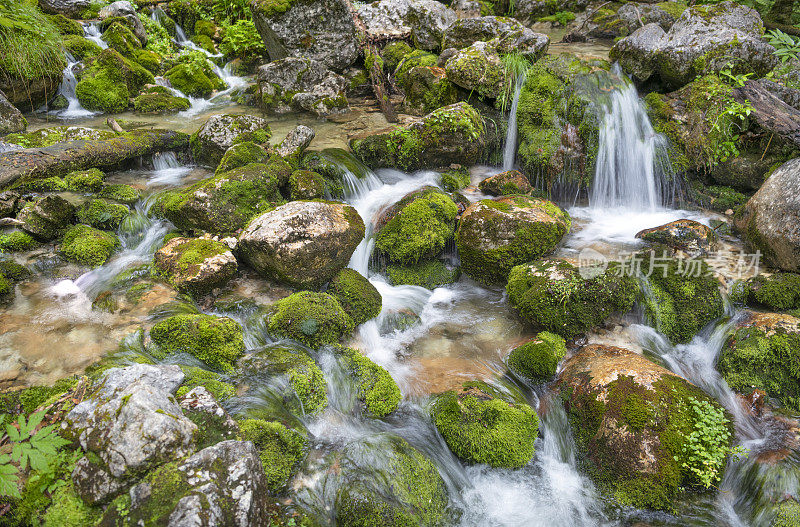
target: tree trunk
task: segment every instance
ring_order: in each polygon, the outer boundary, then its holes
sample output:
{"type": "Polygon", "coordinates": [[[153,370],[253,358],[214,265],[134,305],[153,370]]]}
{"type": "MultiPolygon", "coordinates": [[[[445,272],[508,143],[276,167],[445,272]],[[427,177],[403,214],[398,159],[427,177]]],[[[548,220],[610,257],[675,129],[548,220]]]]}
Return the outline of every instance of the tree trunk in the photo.
{"type": "Polygon", "coordinates": [[[752,107],[751,115],[762,128],[785,138],[800,148],[800,112],[772,94],[759,81],[747,81],[743,87],[737,88],[733,91],[733,98],[741,103],[749,102],[752,107]]]}

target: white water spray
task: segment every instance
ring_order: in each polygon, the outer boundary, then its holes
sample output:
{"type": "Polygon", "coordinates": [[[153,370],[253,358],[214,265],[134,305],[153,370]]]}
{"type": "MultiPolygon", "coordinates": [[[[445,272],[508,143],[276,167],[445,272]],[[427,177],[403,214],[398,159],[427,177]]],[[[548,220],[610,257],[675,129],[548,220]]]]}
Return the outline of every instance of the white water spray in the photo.
{"type": "Polygon", "coordinates": [[[62,82],[59,89],[59,94],[63,96],[68,102],[67,108],[55,112],[59,117],[70,119],[86,117],[92,116],[96,113],[83,108],[76,95],[76,91],[77,81],[73,69],[79,62],[70,53],[66,53],[67,65],[63,72],[62,82]]]}
{"type": "Polygon", "coordinates": [[[517,77],[515,85],[513,100],[508,119],[503,161],[503,171],[513,170],[516,157],[517,145],[517,137],[518,133],[517,126],[517,114],[519,99],[527,77],[526,73],[523,72],[517,77]]]}
{"type": "Polygon", "coordinates": [[[147,185],[152,186],[158,185],[165,186],[170,186],[179,185],[183,177],[191,171],[191,167],[181,165],[173,151],[154,153],[152,160],[154,169],[153,175],[148,178],[147,185]]]}
{"type": "Polygon", "coordinates": [[[95,43],[102,49],[107,49],[108,45],[102,38],[102,34],[100,30],[100,24],[97,22],[89,22],[84,24],[83,29],[85,38],[95,43]]]}

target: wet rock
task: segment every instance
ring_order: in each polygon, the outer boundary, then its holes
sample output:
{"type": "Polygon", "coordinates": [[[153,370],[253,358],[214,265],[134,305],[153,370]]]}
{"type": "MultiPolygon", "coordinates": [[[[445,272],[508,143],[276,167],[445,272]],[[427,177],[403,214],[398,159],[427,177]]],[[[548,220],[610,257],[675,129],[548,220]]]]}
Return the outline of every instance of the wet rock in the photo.
{"type": "Polygon", "coordinates": [[[319,116],[326,116],[346,110],[348,105],[345,93],[348,84],[345,78],[331,71],[322,63],[312,59],[290,57],[271,62],[260,67],[258,71],[258,80],[261,96],[261,105],[265,110],[279,114],[288,112],[292,109],[311,112],[319,116]]]}
{"type": "Polygon", "coordinates": [[[632,308],[638,292],[636,280],[616,267],[595,269],[575,266],[568,262],[552,259],[548,259],[516,266],[512,269],[508,277],[507,291],[510,303],[534,329],[548,331],[566,338],[572,338],[602,323],[616,313],[626,313],[632,308]]]}
{"type": "Polygon", "coordinates": [[[9,102],[4,93],[0,90],[0,137],[10,133],[23,132],[27,126],[27,121],[19,110],[9,102]]]}
{"type": "Polygon", "coordinates": [[[421,66],[410,69],[406,76],[405,99],[403,105],[404,110],[413,115],[425,115],[441,107],[453,104],[458,101],[458,91],[455,85],[448,80],[446,71],[442,68],[434,66],[421,66]]]}
{"type": "Polygon", "coordinates": [[[456,21],[447,29],[443,38],[442,49],[453,48],[462,49],[478,41],[491,41],[498,38],[495,47],[502,53],[518,53],[523,55],[533,62],[539,59],[545,52],[549,44],[549,37],[534,32],[515,19],[504,17],[487,16],[470,19],[464,19],[456,21]]]}
{"type": "Polygon", "coordinates": [[[563,338],[550,332],[540,332],[536,337],[512,350],[508,357],[507,362],[509,369],[519,376],[534,382],[546,382],[550,380],[556,375],[559,362],[566,356],[566,344],[563,338]]]}
{"type": "Polygon", "coordinates": [[[357,326],[376,317],[380,314],[382,305],[382,297],[376,288],[369,280],[353,269],[344,268],[331,281],[326,292],[337,299],[347,314],[352,318],[357,326]]]}
{"type": "Polygon", "coordinates": [[[55,195],[50,195],[42,198],[33,205],[29,205],[22,209],[18,215],[17,219],[23,222],[22,229],[38,240],[44,242],[54,239],[60,231],[68,226],[74,214],[74,206],[62,197],[55,195]]]}
{"type": "Polygon", "coordinates": [[[0,193],[0,218],[8,218],[13,216],[16,214],[19,202],[21,196],[19,191],[5,191],[0,193]]]}
{"type": "Polygon", "coordinates": [[[256,116],[244,115],[215,115],[208,119],[199,130],[192,135],[190,142],[195,159],[201,163],[216,167],[227,150],[237,143],[248,141],[260,144],[267,143],[271,136],[271,132],[268,122],[264,119],[256,116]]]}
{"type": "Polygon", "coordinates": [[[124,481],[115,478],[104,469],[100,464],[93,462],[87,457],[83,457],[76,464],[71,475],[72,481],[77,495],[82,499],[91,505],[100,504],[119,494],[126,486],[124,481]]]}
{"type": "Polygon", "coordinates": [[[773,172],[755,195],[747,202],[741,215],[736,217],[735,224],[751,251],[759,250],[765,263],[787,271],[800,271],[800,232],[797,227],[800,223],[800,159],[795,159],[781,166],[773,172]]]}
{"type": "MultiPolygon", "coordinates": [[[[235,169],[241,168],[251,164],[268,164],[271,157],[270,153],[262,146],[253,142],[245,141],[233,145],[226,151],[216,168],[215,174],[219,175],[230,172],[235,169]]],[[[283,179],[279,179],[279,184],[284,185],[283,179]]]]}
{"type": "Polygon", "coordinates": [[[499,198],[495,200],[482,200],[470,206],[461,216],[456,236],[456,241],[464,272],[475,279],[485,283],[500,282],[506,279],[513,266],[539,258],[551,252],[569,230],[571,225],[570,216],[551,202],[519,195],[499,198]]]}
{"type": "Polygon", "coordinates": [[[240,236],[238,248],[244,260],[265,277],[303,287],[318,285],[330,280],[339,270],[345,267],[364,235],[364,222],[352,207],[337,203],[302,201],[295,201],[281,206],[254,219],[240,236]]]}
{"type": "Polygon", "coordinates": [[[173,396],[183,379],[183,374],[178,366],[153,366],[140,364],[124,368],[115,368],[108,371],[101,382],[95,385],[93,393],[69,412],[62,423],[62,435],[77,442],[84,451],[92,452],[101,460],[113,478],[122,478],[187,454],[193,449],[193,435],[198,428],[182,415],[181,410],[173,396]]]}
{"type": "Polygon", "coordinates": [[[717,368],[731,388],[739,393],[748,394],[755,388],[763,391],[780,402],[785,407],[795,411],[800,410],[800,370],[797,366],[800,362],[800,319],[789,315],[748,311],[737,320],[735,330],[727,339],[718,359],[717,368]]]}
{"type": "Polygon", "coordinates": [[[671,509],[680,488],[699,484],[696,473],[706,474],[713,485],[722,477],[734,429],[729,416],[720,405],[701,390],[675,374],[628,350],[591,344],[566,361],[559,378],[578,447],[594,468],[590,473],[603,491],[622,504],[640,508],[671,509]]]}
{"type": "Polygon", "coordinates": [[[439,109],[415,121],[406,127],[392,129],[364,137],[352,138],[350,145],[356,155],[366,164],[371,167],[391,167],[409,170],[446,166],[455,163],[469,166],[475,164],[483,155],[487,143],[486,128],[483,118],[471,105],[462,102],[439,109]]]}
{"type": "Polygon", "coordinates": [[[424,260],[416,264],[410,265],[387,265],[386,270],[386,275],[392,285],[412,285],[425,288],[432,290],[442,286],[454,283],[458,280],[461,274],[460,268],[451,268],[439,260],[424,260]]]}
{"type": "Polygon", "coordinates": [[[77,211],[76,218],[79,223],[84,223],[99,229],[112,231],[118,229],[122,223],[130,214],[130,210],[127,206],[102,199],[94,199],[84,203],[77,211]]]}
{"type": "Polygon", "coordinates": [[[751,278],[741,285],[741,292],[742,300],[749,305],[756,307],[765,307],[774,311],[785,311],[800,308],[800,275],[793,273],[783,273],[779,272],[770,274],[762,273],[751,278]]]}
{"type": "Polygon", "coordinates": [[[150,331],[150,338],[164,356],[182,353],[190,354],[208,366],[218,371],[233,371],[233,365],[244,353],[243,333],[241,325],[230,318],[199,314],[178,314],[165,319],[154,325],[150,331]]]}
{"type": "Polygon", "coordinates": [[[172,91],[163,86],[153,86],[151,87],[146,87],[142,93],[133,100],[134,109],[137,113],[156,114],[168,114],[188,110],[191,105],[190,100],[183,97],[175,96],[172,91]]]}
{"type": "Polygon", "coordinates": [[[307,126],[303,125],[299,125],[287,134],[287,135],[276,148],[276,152],[282,157],[287,158],[300,158],[305,150],[313,140],[315,136],[314,130],[307,126]]]}
{"type": "Polygon", "coordinates": [[[513,194],[529,194],[533,189],[526,176],[516,170],[510,170],[487,178],[479,183],[479,190],[485,194],[499,196],[513,194]]]}
{"type": "Polygon", "coordinates": [[[445,69],[449,80],[455,84],[469,91],[474,91],[485,97],[496,99],[503,91],[509,83],[506,71],[495,48],[490,43],[478,41],[470,46],[459,51],[446,62],[445,69]]]}
{"type": "Polygon", "coordinates": [[[196,239],[178,237],[170,240],[160,249],[156,253],[154,259],[154,265],[166,278],[168,282],[180,291],[200,295],[210,292],[214,288],[223,285],[236,275],[237,265],[235,257],[226,245],[209,239],[200,238],[196,239]]]}
{"type": "Polygon", "coordinates": [[[184,415],[198,425],[199,434],[197,438],[198,448],[202,449],[226,440],[237,439],[239,431],[239,426],[215,398],[210,391],[203,386],[197,386],[184,395],[179,404],[184,411],[184,415]]]}
{"type": "Polygon", "coordinates": [[[379,418],[384,417],[396,410],[401,399],[401,391],[387,370],[375,363],[358,350],[337,346],[334,350],[346,369],[353,377],[358,389],[357,397],[364,405],[369,414],[379,418]]]}
{"type": "Polygon", "coordinates": [[[77,17],[91,5],[90,0],[39,0],[38,5],[45,13],[54,14],[60,14],[69,17],[77,17]]]}
{"type": "Polygon", "coordinates": [[[76,95],[82,106],[87,109],[109,113],[120,113],[129,107],[131,99],[139,94],[144,86],[150,84],[155,84],[155,79],[150,72],[137,63],[123,56],[112,47],[103,51],[84,69],[76,86],[76,95]]]}
{"type": "Polygon", "coordinates": [[[367,34],[378,38],[411,36],[416,48],[431,50],[438,49],[445,30],[455,21],[457,17],[455,12],[441,3],[434,0],[383,0],[362,6],[358,11],[359,18],[365,23],[367,34]]]}
{"type": "Polygon", "coordinates": [[[143,24],[137,15],[136,9],[131,2],[123,0],[118,0],[100,9],[98,13],[98,17],[101,21],[113,18],[124,18],[135,35],[140,41],[142,45],[147,44],[148,39],[146,31],[143,24]]]}
{"type": "Polygon", "coordinates": [[[569,11],[577,13],[585,10],[591,2],[591,0],[571,0],[561,1],[557,4],[543,0],[515,0],[514,9],[514,17],[520,19],[527,19],[534,20],[545,16],[554,14],[555,11],[569,11]]]}
{"type": "Polygon", "coordinates": [[[661,226],[645,229],[636,234],[636,238],[641,239],[649,244],[665,245],[673,249],[683,251],[692,255],[705,255],[716,250],[718,238],[713,229],[694,220],[680,219],[661,226]]]}
{"type": "Polygon", "coordinates": [[[250,6],[255,24],[263,40],[272,61],[292,56],[308,58],[320,62],[327,68],[340,71],[353,64],[359,56],[359,48],[356,29],[352,14],[346,0],[314,0],[298,3],[277,4],[269,0],[250,0],[250,6]]]}
{"type": "Polygon", "coordinates": [[[611,51],[610,56],[639,81],[644,82],[654,75],[668,88],[677,90],[700,75],[721,71],[734,59],[737,69],[754,72],[761,77],[777,65],[774,48],[763,40],[764,27],[758,13],[754,10],[729,1],[711,5],[694,6],[685,11],[668,32],[659,37],[659,30],[664,31],[658,24],[649,24],[617,43],[611,51]]]}
{"type": "Polygon", "coordinates": [[[301,467],[306,457],[309,443],[305,433],[285,426],[276,420],[271,422],[261,419],[246,419],[240,422],[241,435],[245,440],[252,441],[260,453],[262,464],[264,468],[269,489],[277,494],[284,491],[294,475],[301,467]]]}

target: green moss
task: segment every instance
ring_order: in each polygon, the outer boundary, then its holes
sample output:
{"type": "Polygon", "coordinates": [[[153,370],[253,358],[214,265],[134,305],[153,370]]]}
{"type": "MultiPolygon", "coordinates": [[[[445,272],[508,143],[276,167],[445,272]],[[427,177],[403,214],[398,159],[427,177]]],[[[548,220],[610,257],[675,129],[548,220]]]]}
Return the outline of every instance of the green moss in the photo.
{"type": "Polygon", "coordinates": [[[70,35],[63,39],[63,44],[67,51],[79,60],[85,60],[97,56],[102,50],[98,44],[81,36],[70,35]]]}
{"type": "Polygon", "coordinates": [[[172,86],[188,96],[195,97],[208,97],[216,89],[222,89],[225,85],[221,80],[214,72],[211,66],[204,56],[186,56],[185,62],[180,62],[165,73],[164,75],[170,82],[172,86]]]}
{"type": "Polygon", "coordinates": [[[749,279],[745,285],[748,302],[759,306],[763,306],[775,311],[785,311],[796,308],[800,308],[800,275],[792,273],[777,273],[767,276],[762,274],[749,279]]]}
{"type": "Polygon", "coordinates": [[[317,199],[325,197],[326,191],[326,181],[321,175],[315,172],[307,170],[296,170],[291,175],[289,179],[290,196],[292,200],[313,199],[317,199]]]}
{"type": "Polygon", "coordinates": [[[67,189],[67,183],[62,178],[55,176],[41,179],[36,179],[24,182],[16,188],[21,190],[35,192],[59,192],[67,189]]]}
{"type": "Polygon", "coordinates": [[[660,8],[666,12],[671,16],[677,20],[688,7],[685,2],[677,1],[670,1],[668,2],[660,2],[655,5],[660,8]]]}
{"type": "Polygon", "coordinates": [[[404,41],[400,40],[398,41],[392,41],[385,45],[381,52],[381,55],[383,59],[383,64],[387,71],[394,72],[401,61],[414,50],[413,48],[404,41]]]}
{"type": "Polygon", "coordinates": [[[114,234],[106,232],[84,225],[76,225],[67,230],[62,241],[61,252],[66,259],[83,265],[98,266],[104,264],[119,245],[119,241],[114,234]]]}
{"type": "Polygon", "coordinates": [[[290,479],[296,472],[305,458],[308,447],[308,440],[297,430],[287,428],[279,422],[270,422],[260,419],[247,419],[239,422],[242,438],[248,441],[252,441],[259,450],[262,464],[266,475],[267,485],[272,492],[279,492],[286,487],[290,479]]]}
{"type": "Polygon", "coordinates": [[[79,192],[97,192],[102,188],[105,175],[98,169],[94,168],[89,170],[71,172],[65,176],[65,181],[68,189],[79,192]]]}
{"type": "Polygon", "coordinates": [[[490,390],[469,384],[459,393],[451,391],[437,396],[431,408],[435,426],[442,435],[451,451],[462,460],[478,463],[486,463],[493,467],[516,468],[524,466],[534,457],[534,443],[538,433],[539,422],[535,411],[526,404],[516,404],[493,396],[490,390]]]}
{"type": "Polygon", "coordinates": [[[550,380],[556,375],[558,363],[564,358],[566,351],[566,345],[563,337],[547,332],[541,332],[532,340],[512,350],[507,361],[509,368],[519,376],[535,381],[550,380]]]}
{"type": "Polygon", "coordinates": [[[558,334],[565,338],[571,338],[601,323],[616,312],[627,312],[632,308],[638,292],[637,281],[613,267],[593,278],[581,278],[578,268],[565,261],[546,260],[541,262],[516,266],[511,271],[506,289],[511,303],[519,312],[522,317],[536,328],[558,334]]]}
{"type": "Polygon", "coordinates": [[[126,205],[114,203],[101,199],[87,201],[77,210],[76,217],[79,222],[87,224],[99,229],[106,230],[116,230],[130,213],[130,211],[126,205]]]}
{"type": "Polygon", "coordinates": [[[72,20],[60,14],[54,15],[46,15],[49,20],[56,26],[62,35],[74,35],[83,36],[84,32],[81,23],[75,20],[72,20]]]}
{"type": "Polygon", "coordinates": [[[236,143],[226,151],[221,160],[216,170],[216,174],[219,174],[254,163],[264,163],[270,159],[269,153],[262,147],[258,144],[248,141],[236,143]]]}
{"type": "Polygon", "coordinates": [[[359,351],[354,349],[337,346],[336,351],[353,377],[358,387],[358,397],[364,404],[368,412],[375,417],[383,417],[396,410],[401,399],[401,391],[387,370],[376,364],[359,351]]]}
{"type": "Polygon", "coordinates": [[[16,261],[9,259],[0,259],[0,272],[4,277],[13,282],[20,282],[32,276],[32,272],[25,266],[16,262],[16,261]]]}
{"type": "Polygon", "coordinates": [[[354,320],[347,314],[337,300],[333,296],[323,293],[316,293],[308,291],[303,291],[292,295],[277,302],[272,308],[271,312],[268,316],[268,328],[271,334],[293,339],[314,349],[325,345],[334,344],[354,330],[354,320]]]}
{"type": "Polygon", "coordinates": [[[155,84],[155,80],[152,74],[141,66],[127,59],[111,48],[102,51],[86,69],[76,87],[76,95],[83,106],[88,109],[112,113],[122,112],[128,107],[129,98],[139,93],[144,84],[155,84]]]}
{"type": "Polygon", "coordinates": [[[112,185],[104,185],[102,189],[98,192],[98,196],[104,198],[116,201],[128,205],[134,205],[141,197],[139,191],[129,185],[121,184],[114,184],[112,185]]]}
{"type": "Polygon", "coordinates": [[[413,265],[407,266],[388,265],[386,269],[386,275],[389,279],[392,285],[412,285],[432,289],[456,282],[460,276],[460,268],[450,269],[444,263],[438,260],[425,260],[413,265]]]}
{"type": "Polygon", "coordinates": [[[337,299],[346,313],[352,318],[355,324],[359,325],[379,315],[382,307],[382,299],[380,293],[368,280],[353,269],[345,268],[340,271],[331,281],[326,292],[337,299]]]}
{"type": "Polygon", "coordinates": [[[104,32],[102,38],[107,43],[110,48],[115,50],[125,57],[133,59],[136,51],[142,48],[141,42],[139,40],[127,26],[119,22],[113,22],[104,32]]]}
{"type": "Polygon", "coordinates": [[[434,190],[415,194],[414,199],[400,208],[384,227],[379,230],[375,238],[375,245],[378,250],[387,255],[392,262],[403,264],[414,264],[423,259],[437,256],[452,238],[455,230],[455,222],[458,211],[457,205],[445,194],[434,190]]]}
{"type": "Polygon", "coordinates": [[[242,327],[235,321],[229,318],[209,315],[199,315],[187,314],[172,316],[154,325],[150,332],[150,336],[154,343],[158,345],[163,352],[168,354],[177,353],[187,353],[194,356],[210,367],[216,369],[224,371],[231,371],[235,362],[243,355],[244,347],[242,327]]]}
{"type": "Polygon", "coordinates": [[[800,524],[800,505],[795,499],[787,499],[778,505],[776,514],[771,527],[798,527],[800,524]]]}
{"type": "Polygon", "coordinates": [[[429,52],[421,50],[415,50],[402,58],[394,71],[394,76],[398,83],[406,90],[410,86],[408,74],[412,68],[423,66],[435,66],[438,60],[437,56],[429,52]]]}
{"type": "Polygon", "coordinates": [[[33,414],[36,410],[53,402],[60,396],[73,388],[78,382],[77,377],[71,377],[58,380],[54,384],[46,386],[33,386],[20,391],[15,394],[18,399],[21,406],[21,410],[27,415],[33,414]]]}
{"type": "Polygon", "coordinates": [[[449,192],[454,192],[462,189],[470,185],[471,181],[471,176],[469,170],[465,167],[461,167],[461,168],[449,170],[441,173],[441,185],[443,189],[449,192]]]}
{"type": "Polygon", "coordinates": [[[161,70],[162,57],[158,53],[145,49],[137,49],[133,55],[133,60],[147,70],[155,75],[159,74],[161,70]]]}
{"type": "Polygon", "coordinates": [[[29,250],[39,246],[39,243],[34,238],[24,231],[13,231],[7,234],[0,234],[0,252],[6,253],[19,252],[29,250]]]}
{"type": "Polygon", "coordinates": [[[66,65],[65,57],[60,45],[61,37],[58,27],[39,10],[35,2],[21,2],[4,2],[2,14],[5,23],[0,26],[0,39],[3,51],[0,55],[0,69],[6,77],[21,79],[27,81],[55,80],[61,78],[61,73],[66,65]]]}
{"type": "Polygon", "coordinates": [[[262,15],[268,18],[273,18],[286,12],[293,4],[296,0],[254,0],[251,5],[251,9],[256,10],[262,15]]]}
{"type": "Polygon", "coordinates": [[[41,523],[42,527],[84,527],[90,525],[94,525],[100,517],[101,513],[100,509],[91,507],[85,503],[75,494],[70,485],[65,485],[58,488],[54,493],[52,497],[52,503],[44,514],[41,523]]]}
{"type": "Polygon", "coordinates": [[[190,391],[198,386],[202,386],[208,390],[218,402],[223,402],[237,395],[235,385],[221,380],[220,374],[197,367],[183,366],[181,368],[185,376],[184,381],[178,389],[176,393],[178,397],[183,397],[190,391]]]}
{"type": "Polygon", "coordinates": [[[155,114],[172,113],[183,111],[189,109],[190,105],[190,100],[176,96],[166,88],[161,86],[156,86],[150,88],[135,98],[133,102],[135,111],[139,113],[151,113],[155,114]]]}

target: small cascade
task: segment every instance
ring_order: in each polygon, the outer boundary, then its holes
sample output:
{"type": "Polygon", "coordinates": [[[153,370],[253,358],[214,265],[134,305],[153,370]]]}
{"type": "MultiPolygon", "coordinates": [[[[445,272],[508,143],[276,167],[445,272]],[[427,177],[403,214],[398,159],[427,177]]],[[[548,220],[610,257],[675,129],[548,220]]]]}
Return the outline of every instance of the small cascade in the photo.
{"type": "Polygon", "coordinates": [[[167,79],[161,77],[156,77],[156,84],[168,88],[175,96],[188,99],[190,103],[190,107],[189,109],[179,113],[179,116],[184,117],[191,117],[201,113],[211,107],[211,101],[207,99],[196,97],[192,97],[185,94],[179,90],[171,86],[167,79]]]}
{"type": "Polygon", "coordinates": [[[191,168],[180,164],[175,153],[170,151],[153,154],[152,161],[154,169],[153,175],[148,178],[147,185],[152,186],[158,185],[163,186],[170,186],[179,185],[183,177],[192,170],[191,168]]]}
{"type": "Polygon", "coordinates": [[[95,115],[95,112],[89,111],[82,107],[76,95],[76,91],[77,81],[73,69],[79,62],[70,53],[66,53],[67,65],[63,72],[63,78],[59,90],[59,94],[63,96],[68,102],[67,108],[55,112],[59,117],[70,119],[86,117],[95,115]]]}
{"type": "Polygon", "coordinates": [[[514,91],[513,100],[508,119],[502,169],[508,171],[513,169],[517,150],[517,138],[518,134],[517,125],[517,112],[520,95],[526,81],[527,75],[523,72],[517,76],[514,91]]]}
{"type": "Polygon", "coordinates": [[[102,34],[100,30],[100,26],[99,22],[89,22],[84,24],[83,28],[85,38],[95,43],[102,49],[108,49],[108,44],[101,38],[102,34]]]}

